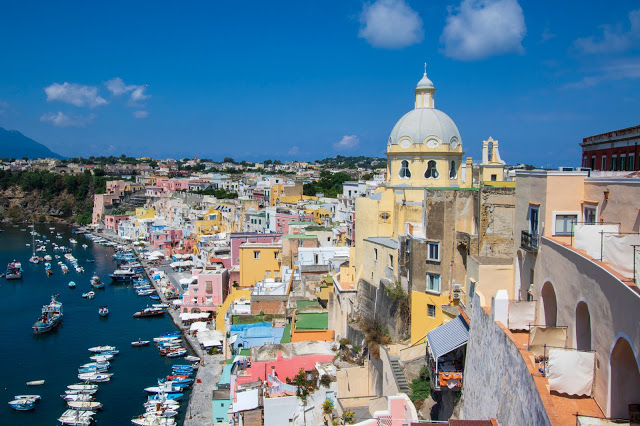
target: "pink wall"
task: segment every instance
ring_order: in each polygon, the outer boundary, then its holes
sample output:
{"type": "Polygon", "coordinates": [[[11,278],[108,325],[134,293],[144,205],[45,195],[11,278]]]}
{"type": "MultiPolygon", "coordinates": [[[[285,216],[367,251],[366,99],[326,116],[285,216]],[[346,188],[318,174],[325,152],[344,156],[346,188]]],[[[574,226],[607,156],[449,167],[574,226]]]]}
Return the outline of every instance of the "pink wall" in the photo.
{"type": "Polygon", "coordinates": [[[223,303],[226,296],[229,292],[229,276],[228,271],[224,270],[220,273],[211,273],[206,271],[194,270],[194,275],[197,276],[197,283],[189,285],[188,291],[183,299],[183,312],[189,312],[196,308],[202,311],[210,311],[215,312],[217,306],[223,303]],[[212,281],[211,291],[207,291],[206,281],[212,281]],[[211,297],[211,301],[207,303],[207,297],[211,297]],[[197,304],[193,303],[193,298],[197,299],[197,304]]]}
{"type": "Polygon", "coordinates": [[[128,219],[131,216],[123,215],[119,216],[109,215],[105,215],[104,221],[105,223],[105,228],[117,232],[118,228],[118,225],[120,221],[128,219]]]}
{"type": "Polygon", "coordinates": [[[150,241],[153,245],[154,249],[160,250],[171,247],[176,247],[182,239],[182,229],[163,229],[165,230],[151,232],[150,241]]]}
{"type": "Polygon", "coordinates": [[[306,221],[313,222],[313,214],[300,216],[295,214],[276,213],[276,231],[285,234],[289,234],[289,225],[291,222],[306,221]]]}
{"type": "Polygon", "coordinates": [[[282,353],[279,352],[276,360],[263,362],[259,361],[252,361],[252,366],[244,371],[248,375],[237,376],[237,384],[243,384],[259,380],[266,381],[265,372],[271,374],[271,367],[275,365],[275,374],[281,381],[285,382],[286,377],[293,378],[299,371],[301,367],[306,371],[310,371],[314,369],[317,362],[328,362],[334,360],[334,355],[318,355],[296,356],[287,359],[283,358],[282,353]]]}
{"type": "Polygon", "coordinates": [[[230,235],[231,255],[231,266],[239,266],[239,251],[240,245],[247,242],[254,243],[269,243],[280,242],[282,238],[282,234],[271,234],[249,233],[233,233],[230,235]]]}

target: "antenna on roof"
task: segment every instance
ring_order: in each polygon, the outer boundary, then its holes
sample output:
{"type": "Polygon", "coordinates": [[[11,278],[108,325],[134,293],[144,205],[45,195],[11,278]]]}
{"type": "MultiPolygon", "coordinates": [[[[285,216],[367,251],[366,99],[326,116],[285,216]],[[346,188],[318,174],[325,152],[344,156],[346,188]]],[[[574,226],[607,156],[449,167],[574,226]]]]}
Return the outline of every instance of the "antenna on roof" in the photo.
{"type": "Polygon", "coordinates": [[[424,66],[424,73],[426,76],[426,72],[427,64],[425,61],[424,66]]]}

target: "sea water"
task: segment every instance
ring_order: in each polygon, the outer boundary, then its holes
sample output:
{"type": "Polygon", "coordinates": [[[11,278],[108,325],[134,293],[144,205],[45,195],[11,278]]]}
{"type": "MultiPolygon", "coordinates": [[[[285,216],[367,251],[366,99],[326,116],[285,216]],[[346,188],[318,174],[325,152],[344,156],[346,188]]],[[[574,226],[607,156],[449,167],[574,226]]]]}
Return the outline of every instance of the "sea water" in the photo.
{"type": "MultiPolygon", "coordinates": [[[[82,234],[72,234],[69,227],[40,224],[35,224],[36,233],[44,234],[53,242],[70,248],[85,272],[77,273],[62,251],[53,251],[51,243],[47,244],[47,252],[37,252],[38,256],[51,255],[53,276],[46,276],[44,263],[34,265],[28,261],[32,254],[30,226],[0,226],[0,268],[3,273],[7,264],[14,259],[21,262],[24,271],[22,280],[8,280],[0,277],[0,396],[0,425],[57,425],[57,418],[67,409],[66,402],[61,397],[67,385],[78,383],[78,369],[81,364],[91,362],[88,347],[107,345],[115,346],[120,352],[111,362],[109,373],[114,373],[110,382],[100,384],[94,399],[105,406],[94,417],[95,423],[106,425],[131,425],[131,419],[143,413],[147,394],[143,388],[157,385],[157,379],[171,374],[171,364],[186,363],[181,358],[169,359],[160,356],[156,346],[132,347],[131,341],[147,340],[176,329],[169,316],[134,319],[134,313],[155,302],[147,296],[137,296],[131,284],[112,284],[109,275],[117,267],[112,257],[114,249],[96,244],[82,234]],[[42,306],[49,303],[52,294],[59,294],[58,299],[63,305],[63,322],[60,327],[46,334],[34,335],[31,327],[40,315],[42,306]],[[20,394],[39,394],[42,398],[32,411],[20,412],[12,410],[7,403],[20,394]],[[89,283],[95,272],[106,285],[104,289],[93,289],[89,283]],[[109,316],[103,318],[98,315],[99,306],[109,306],[109,316]],[[27,386],[25,382],[45,379],[43,386],[27,386]],[[58,263],[59,259],[69,266],[69,273],[64,275],[58,263]],[[92,290],[96,293],[95,299],[83,299],[82,294],[92,290]],[[75,290],[68,287],[70,280],[76,283],[75,290]],[[70,245],[69,238],[77,240],[78,244],[70,245]],[[62,239],[56,239],[56,232],[61,232],[62,239]],[[95,259],[95,263],[89,263],[86,259],[95,259]]],[[[189,393],[182,400],[178,424],[184,420],[189,393]]],[[[44,239],[36,234],[35,239],[44,239]]]]}

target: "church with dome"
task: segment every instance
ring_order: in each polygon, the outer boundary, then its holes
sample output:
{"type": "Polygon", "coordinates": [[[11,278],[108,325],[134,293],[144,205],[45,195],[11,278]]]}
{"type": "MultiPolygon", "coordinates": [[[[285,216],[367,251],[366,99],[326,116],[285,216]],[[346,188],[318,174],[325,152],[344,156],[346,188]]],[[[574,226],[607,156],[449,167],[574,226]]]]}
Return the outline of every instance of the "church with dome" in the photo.
{"type": "Polygon", "coordinates": [[[490,138],[483,142],[482,163],[474,166],[471,158],[464,158],[463,141],[455,122],[445,113],[435,108],[435,84],[427,77],[426,66],[424,74],[414,90],[414,108],[399,119],[391,131],[387,144],[387,170],[385,182],[371,196],[358,198],[355,207],[355,240],[350,263],[358,288],[357,303],[359,315],[363,318],[377,318],[387,327],[395,340],[410,337],[411,345],[424,342],[429,331],[456,317],[470,292],[477,292],[482,298],[482,289],[470,288],[474,278],[468,272],[471,267],[481,270],[480,264],[488,259],[506,263],[513,251],[512,226],[515,188],[512,182],[504,182],[504,163],[498,154],[498,142],[490,138]],[[392,309],[382,308],[395,305],[387,296],[400,288],[408,294],[411,314],[407,319],[392,309]]]}

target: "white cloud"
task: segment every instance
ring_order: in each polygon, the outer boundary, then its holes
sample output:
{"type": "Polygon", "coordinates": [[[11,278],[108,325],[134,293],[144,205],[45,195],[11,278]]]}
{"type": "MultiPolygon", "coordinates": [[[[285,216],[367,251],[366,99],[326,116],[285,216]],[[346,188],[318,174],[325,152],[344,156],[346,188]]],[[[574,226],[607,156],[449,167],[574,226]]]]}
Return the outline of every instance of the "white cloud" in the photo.
{"type": "Polygon", "coordinates": [[[601,25],[603,33],[601,38],[592,37],[580,38],[574,42],[574,46],[583,53],[588,54],[611,53],[625,51],[635,46],[640,45],[640,9],[629,12],[629,16],[630,26],[629,31],[623,31],[621,25],[614,27],[607,25],[601,25]]]}
{"type": "Polygon", "coordinates": [[[64,82],[63,84],[55,83],[45,88],[44,90],[47,96],[47,101],[59,101],[71,104],[80,107],[88,106],[92,108],[109,103],[106,100],[98,95],[98,88],[94,86],[79,85],[79,84],[64,82]]]}
{"type": "Polygon", "coordinates": [[[640,59],[632,58],[633,59],[614,61],[598,69],[593,75],[587,76],[578,82],[570,83],[564,86],[565,89],[583,89],[593,87],[608,81],[615,81],[640,79],[640,59]]]}
{"type": "Polygon", "coordinates": [[[441,36],[441,41],[444,45],[444,52],[446,56],[461,60],[469,61],[482,59],[492,56],[513,53],[523,53],[524,49],[521,43],[526,33],[526,28],[523,11],[517,0],[463,0],[459,7],[451,11],[446,21],[446,25],[441,36]]]}
{"type": "Polygon", "coordinates": [[[298,146],[294,146],[289,149],[288,154],[289,156],[293,156],[298,155],[300,150],[298,146]]]}
{"type": "Polygon", "coordinates": [[[133,116],[136,118],[141,119],[145,118],[149,116],[149,112],[145,110],[139,110],[133,112],[133,116]]]}
{"type": "Polygon", "coordinates": [[[119,96],[125,94],[130,93],[130,96],[128,104],[131,107],[137,107],[142,106],[138,103],[152,97],[146,93],[147,85],[126,85],[122,79],[118,77],[116,77],[104,83],[107,88],[112,94],[114,96],[119,96]]]}
{"type": "Polygon", "coordinates": [[[403,0],[378,0],[371,4],[365,3],[360,16],[360,20],[361,26],[358,35],[374,47],[393,49],[403,48],[422,41],[423,37],[422,18],[403,0]]]}
{"type": "Polygon", "coordinates": [[[359,137],[356,135],[344,135],[341,140],[333,145],[334,149],[341,151],[351,150],[357,147],[359,143],[359,137]]]}
{"type": "Polygon", "coordinates": [[[95,117],[94,113],[87,116],[71,116],[67,115],[60,111],[56,113],[46,113],[41,116],[40,120],[44,122],[48,122],[52,123],[55,127],[83,127],[92,122],[95,117]]]}

